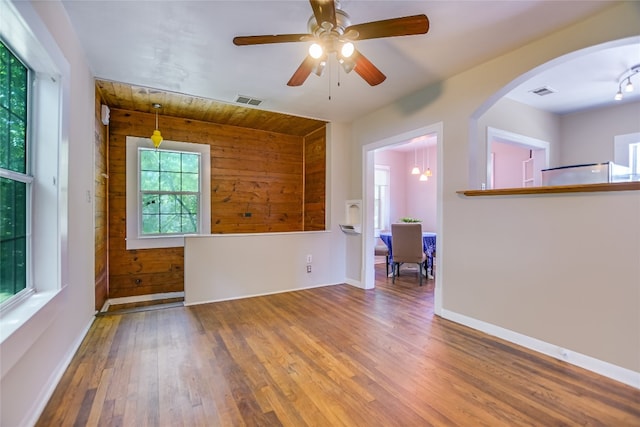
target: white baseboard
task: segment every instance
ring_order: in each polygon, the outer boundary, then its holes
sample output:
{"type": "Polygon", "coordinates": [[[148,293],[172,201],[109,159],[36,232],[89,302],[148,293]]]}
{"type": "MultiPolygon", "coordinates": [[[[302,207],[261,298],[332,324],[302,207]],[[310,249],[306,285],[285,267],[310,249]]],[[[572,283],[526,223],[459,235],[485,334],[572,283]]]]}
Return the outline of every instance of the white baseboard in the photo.
{"type": "Polygon", "coordinates": [[[345,279],[345,283],[349,285],[363,289],[364,289],[364,286],[363,286],[361,281],[352,279],[345,279]]]}
{"type": "Polygon", "coordinates": [[[180,298],[184,298],[184,291],[179,292],[159,293],[134,296],[114,298],[107,300],[101,310],[101,312],[106,312],[111,305],[123,304],[140,302],[160,300],[165,299],[180,298]]]}
{"type": "Polygon", "coordinates": [[[636,388],[640,390],[640,373],[567,349],[488,323],[472,318],[448,310],[442,309],[442,318],[450,320],[516,344],[521,346],[563,361],[636,388]]]}
{"type": "Polygon", "coordinates": [[[270,292],[251,294],[242,295],[226,298],[212,300],[208,300],[189,302],[185,302],[184,306],[191,306],[212,303],[226,301],[230,301],[248,298],[258,297],[262,296],[273,295],[284,293],[300,291],[317,288],[331,286],[335,286],[341,283],[334,283],[332,284],[320,284],[306,287],[290,289],[281,290],[270,292]]]}

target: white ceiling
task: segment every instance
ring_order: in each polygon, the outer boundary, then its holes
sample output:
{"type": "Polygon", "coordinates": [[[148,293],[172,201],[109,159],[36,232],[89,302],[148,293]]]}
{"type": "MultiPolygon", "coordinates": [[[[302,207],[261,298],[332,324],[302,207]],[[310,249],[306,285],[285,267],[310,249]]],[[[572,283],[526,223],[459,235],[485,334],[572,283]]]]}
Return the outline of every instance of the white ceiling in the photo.
{"type": "MultiPolygon", "coordinates": [[[[371,88],[355,72],[346,75],[335,66],[321,77],[312,74],[301,87],[288,87],[286,83],[305,57],[308,43],[291,43],[236,47],[232,42],[233,36],[299,33],[307,33],[307,22],[312,13],[309,1],[133,1],[65,0],[64,5],[86,53],[91,68],[97,78],[122,82],[233,103],[238,94],[263,100],[262,109],[333,121],[350,121],[429,84],[439,81],[614,5],[611,0],[597,1],[455,1],[377,1],[343,0],[340,7],[349,14],[353,24],[424,13],[430,18],[430,31],[425,35],[366,40],[357,43],[358,50],[375,64],[388,78],[381,84],[371,88]]],[[[564,66],[541,73],[513,92],[513,99],[553,111],[563,112],[611,100],[617,89],[619,77],[628,67],[640,63],[640,43],[565,62],[564,66]],[[553,87],[559,93],[542,98],[530,96],[529,90],[545,85],[553,87]]]]}

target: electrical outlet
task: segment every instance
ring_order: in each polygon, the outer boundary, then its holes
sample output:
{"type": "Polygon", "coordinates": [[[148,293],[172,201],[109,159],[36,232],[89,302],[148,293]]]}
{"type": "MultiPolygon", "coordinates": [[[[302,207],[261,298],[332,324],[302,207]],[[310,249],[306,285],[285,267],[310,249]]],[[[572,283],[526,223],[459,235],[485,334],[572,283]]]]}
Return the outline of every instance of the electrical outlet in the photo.
{"type": "Polygon", "coordinates": [[[312,267],[309,263],[307,266],[307,273],[311,273],[312,271],[312,267]]]}

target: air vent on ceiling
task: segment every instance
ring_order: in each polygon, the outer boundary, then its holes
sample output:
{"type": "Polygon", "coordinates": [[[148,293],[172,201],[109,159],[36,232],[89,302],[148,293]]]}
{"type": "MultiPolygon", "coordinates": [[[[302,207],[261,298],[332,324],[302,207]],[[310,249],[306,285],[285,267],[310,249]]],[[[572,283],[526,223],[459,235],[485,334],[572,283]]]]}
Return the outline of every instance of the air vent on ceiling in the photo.
{"type": "Polygon", "coordinates": [[[242,95],[238,95],[235,100],[235,102],[243,104],[247,104],[249,105],[256,106],[260,105],[263,101],[259,99],[257,99],[242,95]]]}
{"type": "Polygon", "coordinates": [[[544,86],[536,89],[530,91],[530,92],[539,96],[545,96],[557,92],[556,90],[548,86],[544,86]]]}

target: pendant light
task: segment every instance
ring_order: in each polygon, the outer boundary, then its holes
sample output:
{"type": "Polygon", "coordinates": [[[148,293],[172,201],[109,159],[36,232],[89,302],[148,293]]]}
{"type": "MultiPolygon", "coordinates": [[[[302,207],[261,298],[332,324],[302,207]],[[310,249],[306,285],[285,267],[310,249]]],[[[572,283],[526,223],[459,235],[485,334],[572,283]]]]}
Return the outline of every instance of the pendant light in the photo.
{"type": "Polygon", "coordinates": [[[427,153],[427,168],[425,172],[425,173],[427,177],[431,177],[432,176],[432,172],[429,166],[430,164],[429,158],[429,154],[428,147],[426,147],[427,153]]]}
{"type": "Polygon", "coordinates": [[[417,175],[420,174],[420,170],[417,164],[417,148],[414,147],[414,166],[411,171],[412,176],[413,175],[417,175]]]}
{"type": "Polygon", "coordinates": [[[424,168],[424,151],[423,149],[422,156],[422,162],[423,170],[424,172],[420,175],[419,180],[420,181],[428,181],[428,177],[427,172],[424,168]]]}
{"type": "Polygon", "coordinates": [[[155,129],[150,137],[156,150],[158,149],[163,140],[161,133],[158,129],[158,109],[161,108],[161,104],[155,103],[154,102],[153,107],[156,111],[156,118],[155,129]]]}

